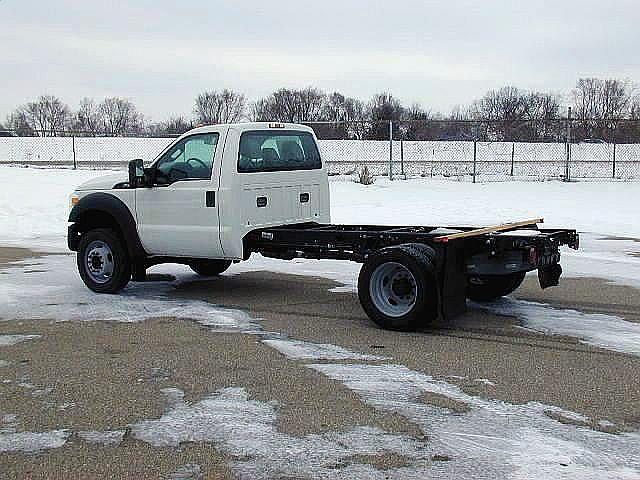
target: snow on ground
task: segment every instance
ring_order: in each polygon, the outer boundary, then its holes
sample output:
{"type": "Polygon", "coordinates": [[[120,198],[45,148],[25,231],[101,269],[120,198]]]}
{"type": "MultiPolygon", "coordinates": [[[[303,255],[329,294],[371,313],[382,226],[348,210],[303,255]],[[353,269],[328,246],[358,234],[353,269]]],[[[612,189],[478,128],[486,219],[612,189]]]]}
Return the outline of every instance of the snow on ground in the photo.
{"type": "Polygon", "coordinates": [[[506,478],[571,478],[590,479],[613,478],[637,478],[640,468],[640,435],[626,433],[615,435],[562,423],[552,418],[553,415],[581,423],[589,420],[572,412],[535,402],[520,405],[469,395],[456,386],[398,365],[312,364],[311,368],[339,381],[360,395],[363,401],[381,410],[402,415],[419,425],[429,438],[427,447],[430,454],[448,456],[452,461],[431,465],[433,478],[472,478],[483,479],[506,478]],[[457,413],[421,400],[426,395],[444,397],[458,404],[457,413]]]}
{"type": "Polygon", "coordinates": [[[85,441],[89,443],[104,445],[106,446],[119,444],[123,439],[125,432],[124,430],[118,430],[114,431],[82,431],[78,432],[78,437],[85,441]]]}
{"type": "Polygon", "coordinates": [[[0,190],[0,245],[10,245],[40,248],[48,251],[65,249],[66,226],[69,210],[69,198],[75,186],[88,180],[109,173],[104,171],[51,169],[9,167],[0,167],[0,176],[3,184],[0,190]]]}
{"type": "Polygon", "coordinates": [[[472,308],[481,309],[495,314],[513,316],[521,320],[524,327],[539,332],[547,334],[574,336],[578,334],[582,342],[607,349],[640,356],[640,324],[626,321],[619,317],[613,315],[586,313],[569,309],[559,309],[540,303],[514,299],[505,297],[490,303],[482,304],[471,304],[472,308]]]}
{"type": "Polygon", "coordinates": [[[347,181],[331,181],[332,211],[332,221],[336,223],[358,223],[426,225],[491,225],[503,222],[542,217],[546,219],[545,227],[575,228],[579,231],[640,238],[640,223],[638,219],[637,206],[640,201],[640,185],[636,183],[566,183],[558,181],[540,182],[516,182],[473,184],[445,180],[417,179],[391,182],[384,178],[379,178],[374,185],[366,186],[347,181]]]}
{"type": "Polygon", "coordinates": [[[29,340],[41,337],[38,335],[21,335],[15,334],[17,335],[0,335],[0,346],[9,346],[29,340]]]}
{"type": "MultiPolygon", "coordinates": [[[[544,217],[547,227],[570,227],[585,232],[640,238],[640,224],[637,220],[637,206],[640,201],[640,187],[637,182],[565,183],[560,181],[487,183],[472,184],[453,181],[422,178],[391,181],[379,177],[374,185],[365,186],[351,182],[348,177],[330,177],[332,218],[333,223],[440,225],[496,224],[505,221],[544,217]]],[[[89,179],[109,173],[103,171],[26,168],[0,166],[0,175],[3,179],[3,189],[0,193],[0,244],[23,242],[28,246],[64,246],[69,197],[75,186],[89,179]]]]}
{"type": "Polygon", "coordinates": [[[277,350],[288,358],[298,360],[359,360],[363,361],[372,360],[383,360],[389,358],[372,355],[361,354],[353,352],[340,347],[329,344],[320,344],[301,341],[278,339],[266,339],[262,342],[277,350]]]}
{"type": "MultiPolygon", "coordinates": [[[[174,447],[183,442],[207,442],[236,459],[231,466],[242,476],[249,478],[412,478],[573,478],[588,479],[611,478],[636,479],[640,469],[640,435],[636,433],[606,433],[617,426],[606,419],[592,419],[571,411],[537,402],[515,404],[466,394],[456,385],[398,365],[382,364],[308,363],[307,367],[342,383],[374,408],[404,416],[420,427],[428,441],[388,433],[376,428],[360,426],[345,432],[332,432],[296,437],[279,432],[275,426],[278,407],[276,403],[251,400],[243,388],[224,388],[191,404],[184,401],[184,391],[174,387],[162,389],[168,409],[161,417],[139,421],[129,427],[133,437],[157,447],[174,447]],[[405,459],[406,465],[381,472],[351,460],[357,456],[376,456],[392,453],[405,459]]],[[[321,346],[306,343],[309,353],[303,360],[327,360],[321,346]]],[[[91,439],[110,437],[114,432],[91,432],[91,439]]],[[[357,353],[342,349],[343,358],[360,358],[357,353]]]]}
{"type": "MultiPolygon", "coordinates": [[[[418,422],[430,439],[426,447],[416,440],[367,427],[300,438],[285,435],[275,429],[276,406],[248,399],[242,388],[223,389],[194,404],[186,404],[179,389],[165,390],[169,408],[162,418],[144,421],[132,426],[133,435],[154,445],[176,445],[182,441],[211,441],[236,458],[236,468],[250,477],[280,475],[342,478],[387,476],[407,479],[428,468],[441,475],[460,476],[467,473],[494,478],[508,472],[531,478],[553,477],[600,478],[607,472],[622,478],[636,478],[639,467],[638,434],[609,435],[583,427],[565,425],[547,416],[549,412],[575,422],[589,420],[553,406],[535,404],[515,405],[466,395],[455,386],[397,365],[313,364],[311,368],[345,384],[374,407],[398,413],[418,422]],[[405,456],[411,466],[381,473],[370,466],[349,462],[354,455],[377,455],[389,452],[405,456]],[[468,412],[459,414],[421,401],[420,395],[437,394],[468,406],[468,412]],[[448,456],[456,461],[429,462],[431,454],[448,456]]],[[[344,181],[331,181],[333,222],[338,223],[416,224],[488,224],[540,216],[547,218],[547,226],[572,227],[588,233],[583,251],[566,255],[565,270],[638,286],[640,277],[637,241],[601,239],[609,236],[640,238],[640,227],[635,209],[640,196],[637,183],[536,183],[474,184],[422,179],[392,182],[383,179],[368,187],[344,181]]],[[[172,300],[167,296],[180,282],[197,280],[185,267],[170,265],[153,268],[155,273],[172,273],[177,280],[132,284],[119,296],[97,296],[84,287],[76,272],[74,258],[64,254],[19,262],[2,271],[0,287],[0,319],[105,320],[132,322],[160,316],[193,319],[218,330],[260,333],[259,324],[241,312],[218,308],[205,302],[172,300]]],[[[0,195],[0,245],[29,246],[47,251],[64,250],[69,195],[75,185],[105,172],[0,168],[6,187],[0,195]]],[[[497,313],[518,315],[527,327],[581,337],[589,343],[638,354],[638,333],[619,317],[591,315],[508,299],[488,307],[497,313]]],[[[353,291],[360,265],[348,262],[299,260],[286,262],[255,257],[231,268],[230,275],[254,269],[318,276],[338,281],[340,290],[353,291]]],[[[271,337],[264,342],[295,360],[375,360],[339,347],[271,337]]],[[[10,427],[0,432],[0,451],[34,451],[62,446],[70,433],[60,430],[39,433],[11,431],[10,427]]],[[[118,442],[117,432],[82,432],[87,441],[118,442]]]]}
{"type": "Polygon", "coordinates": [[[151,318],[167,317],[194,320],[215,330],[224,331],[247,331],[257,327],[255,323],[246,313],[235,310],[220,308],[203,301],[183,300],[169,300],[168,295],[180,282],[200,280],[188,268],[175,265],[155,267],[153,271],[159,274],[169,271],[176,276],[175,280],[140,283],[133,282],[119,295],[97,295],[85,287],[77,273],[73,255],[53,255],[18,262],[3,271],[0,287],[0,297],[7,301],[0,303],[0,319],[37,319],[63,321],[96,321],[138,322],[151,318]]]}
{"type": "Polygon", "coordinates": [[[201,471],[201,467],[197,464],[187,464],[179,466],[169,477],[169,480],[199,480],[203,478],[201,471]]]}
{"type": "Polygon", "coordinates": [[[419,472],[425,468],[427,459],[423,444],[405,435],[391,434],[376,428],[358,427],[346,432],[330,432],[297,437],[280,432],[276,426],[277,410],[273,404],[249,399],[245,390],[241,388],[225,388],[193,404],[184,403],[184,393],[176,388],[164,389],[168,401],[169,409],[162,417],[137,423],[131,426],[132,437],[158,447],[175,447],[184,442],[213,442],[217,448],[235,458],[232,465],[242,478],[268,479],[284,477],[288,478],[349,479],[355,478],[378,479],[397,479],[423,478],[419,472]],[[395,454],[407,459],[409,466],[383,471],[377,470],[373,466],[354,462],[352,458],[359,455],[374,456],[388,453],[395,454]]]}
{"type": "Polygon", "coordinates": [[[58,448],[64,445],[70,433],[64,430],[53,430],[45,432],[34,432],[0,433],[0,452],[16,452],[33,453],[48,449],[58,448]]]}

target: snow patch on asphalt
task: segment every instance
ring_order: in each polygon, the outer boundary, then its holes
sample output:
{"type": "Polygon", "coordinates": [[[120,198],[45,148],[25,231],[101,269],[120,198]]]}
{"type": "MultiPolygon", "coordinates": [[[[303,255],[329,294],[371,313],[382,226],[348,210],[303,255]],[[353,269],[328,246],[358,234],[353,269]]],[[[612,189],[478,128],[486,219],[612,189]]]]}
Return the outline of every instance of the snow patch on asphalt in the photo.
{"type": "Polygon", "coordinates": [[[430,454],[448,456],[451,460],[432,467],[434,476],[450,478],[574,478],[578,479],[625,478],[637,478],[640,473],[640,435],[636,433],[614,435],[561,423],[549,417],[549,413],[568,418],[589,420],[584,416],[555,407],[534,402],[518,405],[468,395],[456,386],[398,365],[370,365],[314,364],[309,367],[338,381],[357,393],[366,403],[386,412],[400,414],[419,425],[429,440],[426,446],[430,454]],[[467,413],[460,413],[420,400],[427,393],[438,395],[469,406],[467,413]]]}
{"type": "Polygon", "coordinates": [[[0,452],[7,452],[35,453],[43,450],[59,448],[63,446],[69,436],[69,432],[65,430],[53,430],[45,432],[28,432],[6,433],[0,433],[0,452]]]}
{"type": "Polygon", "coordinates": [[[118,445],[123,439],[125,431],[121,430],[117,430],[113,431],[82,431],[78,432],[78,437],[85,441],[89,443],[98,444],[108,446],[118,445]]]}
{"type": "Polygon", "coordinates": [[[489,386],[495,386],[495,383],[485,378],[476,378],[478,379],[474,379],[474,382],[483,384],[489,386]]]}
{"type": "Polygon", "coordinates": [[[427,463],[423,444],[407,436],[392,434],[370,427],[358,427],[346,432],[332,432],[296,437],[280,432],[276,429],[276,411],[272,404],[249,399],[245,390],[241,388],[225,388],[193,404],[184,403],[181,391],[175,388],[164,391],[169,397],[170,408],[160,419],[142,421],[131,426],[132,437],[158,447],[175,447],[184,442],[210,442],[223,452],[236,458],[232,462],[233,468],[244,478],[266,479],[282,477],[344,479],[361,478],[374,479],[397,478],[423,478],[420,473],[427,463]],[[382,455],[388,453],[394,453],[408,459],[412,466],[382,471],[376,470],[373,466],[349,462],[351,457],[358,455],[382,455]]]}
{"type": "Polygon", "coordinates": [[[197,480],[203,478],[201,469],[200,465],[196,464],[186,464],[180,466],[173,472],[168,476],[169,480],[197,480]]]}
{"type": "Polygon", "coordinates": [[[322,344],[292,340],[267,339],[262,342],[277,350],[288,358],[296,360],[356,360],[367,361],[384,360],[389,358],[372,355],[358,353],[330,344],[322,344]]]}
{"type": "Polygon", "coordinates": [[[76,270],[74,257],[70,255],[53,255],[17,262],[4,269],[0,286],[0,298],[7,298],[0,305],[0,319],[9,320],[36,319],[63,321],[95,321],[138,322],[153,318],[172,318],[195,320],[217,331],[241,331],[253,329],[256,325],[246,313],[236,310],[220,308],[203,301],[170,299],[169,295],[181,282],[196,281],[200,278],[187,272],[187,268],[176,265],[165,265],[154,268],[152,272],[161,274],[170,273],[176,276],[176,281],[131,282],[119,295],[99,295],[89,290],[82,282],[76,270]]]}
{"type": "Polygon", "coordinates": [[[471,303],[474,308],[487,311],[494,314],[516,317],[522,321],[524,327],[548,335],[564,335],[578,338],[584,343],[611,350],[629,354],[640,355],[640,324],[627,321],[619,317],[605,314],[584,313],[579,311],[568,309],[559,309],[545,304],[509,298],[503,298],[493,302],[482,304],[471,303]]]}
{"type": "Polygon", "coordinates": [[[5,346],[11,346],[22,342],[41,337],[40,335],[24,335],[16,334],[14,335],[0,335],[0,347],[5,346]]]}

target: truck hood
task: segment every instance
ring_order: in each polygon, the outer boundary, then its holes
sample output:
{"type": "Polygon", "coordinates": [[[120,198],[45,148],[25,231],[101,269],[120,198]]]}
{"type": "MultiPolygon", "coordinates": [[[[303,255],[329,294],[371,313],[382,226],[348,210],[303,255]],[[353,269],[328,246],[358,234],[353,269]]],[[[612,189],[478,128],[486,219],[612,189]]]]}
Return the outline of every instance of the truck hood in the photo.
{"type": "Polygon", "coordinates": [[[101,176],[90,180],[83,183],[76,188],[77,191],[98,190],[109,190],[113,189],[115,185],[124,182],[128,182],[128,174],[124,173],[119,173],[117,174],[113,174],[101,176]]]}

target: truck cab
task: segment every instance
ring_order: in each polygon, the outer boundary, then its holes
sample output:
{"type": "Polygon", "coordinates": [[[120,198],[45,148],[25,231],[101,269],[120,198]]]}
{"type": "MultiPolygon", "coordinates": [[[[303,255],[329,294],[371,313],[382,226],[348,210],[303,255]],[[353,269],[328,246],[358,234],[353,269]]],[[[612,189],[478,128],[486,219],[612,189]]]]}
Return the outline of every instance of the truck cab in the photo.
{"type": "Polygon", "coordinates": [[[306,126],[277,123],[247,123],[239,124],[203,126],[189,131],[168,145],[146,169],[140,161],[134,162],[129,177],[115,175],[90,181],[76,188],[72,196],[73,209],[70,217],[69,246],[76,250],[83,233],[99,223],[104,223],[124,237],[133,259],[145,258],[145,262],[169,259],[192,264],[194,259],[241,260],[248,256],[243,247],[243,239],[248,232],[263,227],[310,222],[326,223],[330,222],[329,190],[326,170],[321,158],[313,130],[306,126]]]}

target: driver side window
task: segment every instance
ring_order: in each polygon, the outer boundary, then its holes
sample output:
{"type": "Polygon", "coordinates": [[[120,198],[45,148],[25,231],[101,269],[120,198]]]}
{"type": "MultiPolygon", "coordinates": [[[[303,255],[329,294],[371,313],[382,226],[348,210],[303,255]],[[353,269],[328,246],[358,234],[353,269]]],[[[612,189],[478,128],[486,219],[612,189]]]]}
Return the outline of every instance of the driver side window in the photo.
{"type": "Polygon", "coordinates": [[[163,185],[167,185],[180,180],[205,179],[210,179],[212,170],[213,161],[219,136],[217,133],[208,133],[190,136],[182,140],[175,145],[160,158],[156,165],[156,184],[163,185]]]}

